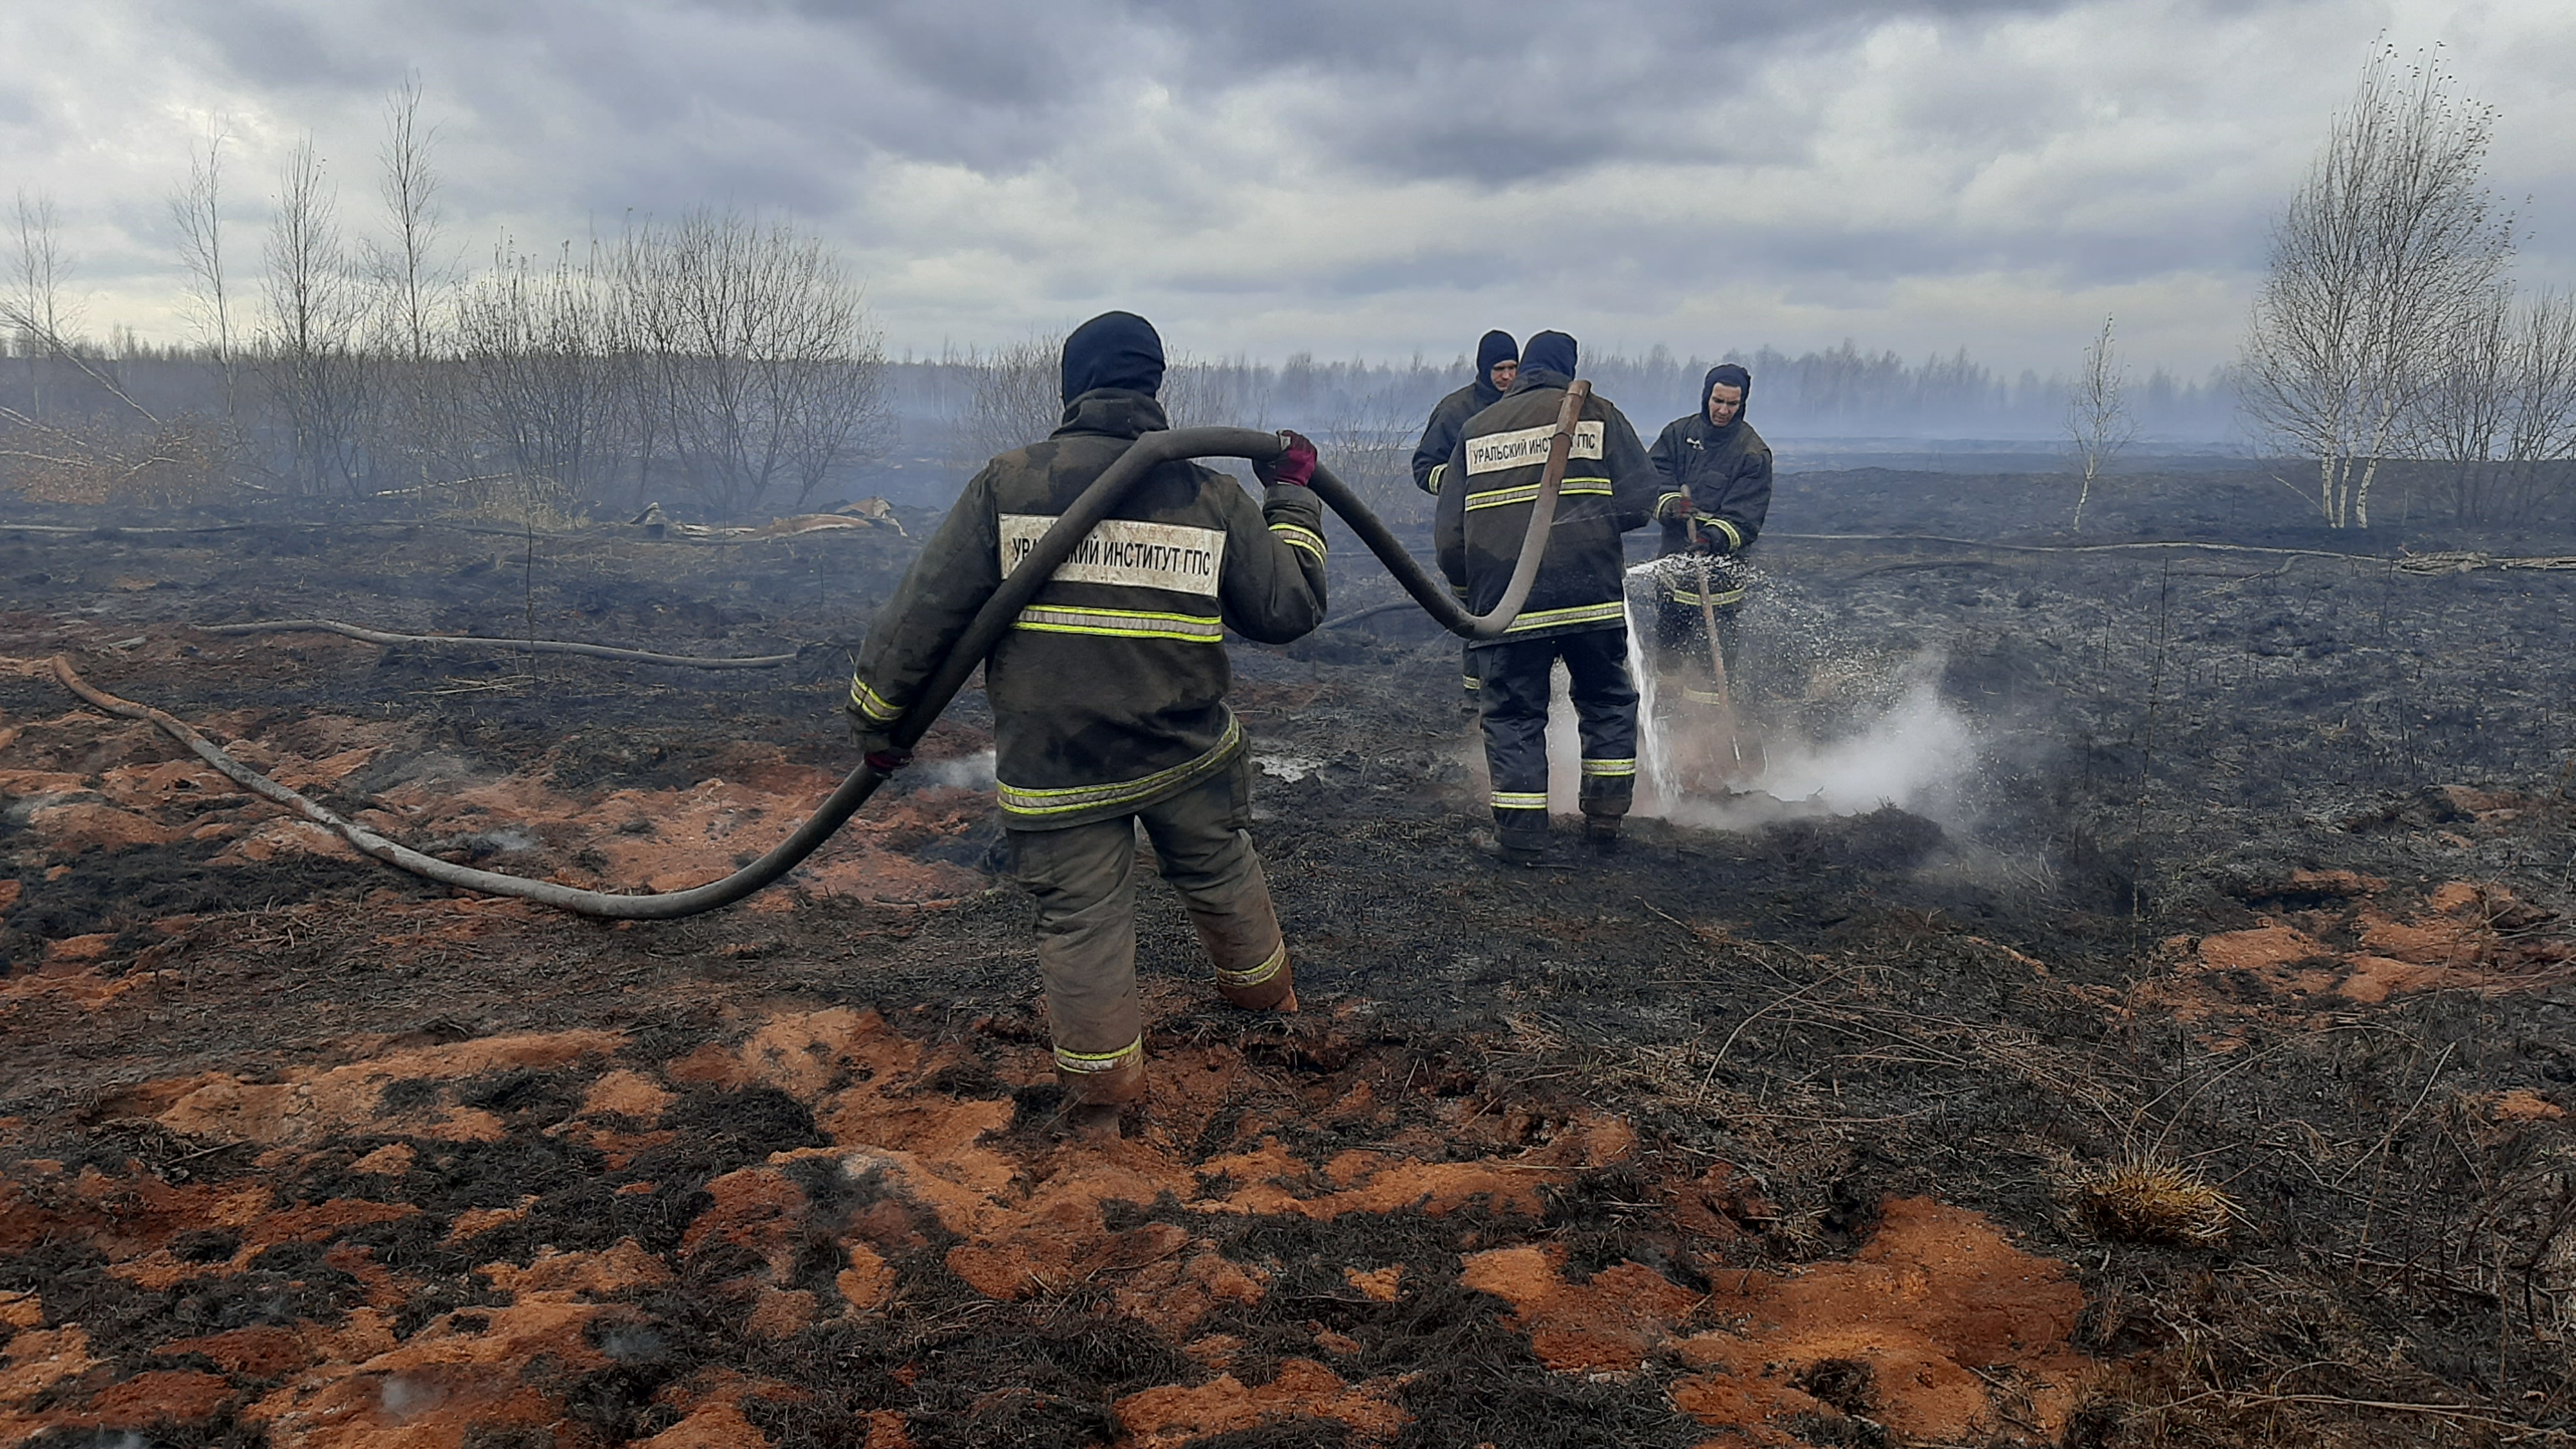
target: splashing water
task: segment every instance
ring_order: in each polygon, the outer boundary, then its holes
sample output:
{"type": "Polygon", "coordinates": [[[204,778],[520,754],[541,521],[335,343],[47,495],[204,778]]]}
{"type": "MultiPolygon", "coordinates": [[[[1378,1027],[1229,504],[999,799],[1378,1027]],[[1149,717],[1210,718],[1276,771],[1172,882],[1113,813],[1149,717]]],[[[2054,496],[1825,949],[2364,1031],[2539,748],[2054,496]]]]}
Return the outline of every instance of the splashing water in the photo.
{"type": "Polygon", "coordinates": [[[1969,721],[1939,693],[1937,658],[1926,656],[1909,665],[1903,692],[1893,705],[1859,722],[1855,732],[1830,741],[1772,740],[1765,769],[1751,787],[1786,802],[1813,802],[1832,814],[1865,813],[1887,804],[1938,820],[1957,813],[1961,786],[1978,765],[1978,748],[1969,721]]]}
{"type": "MultiPolygon", "coordinates": [[[[1796,635],[1796,650],[1820,657],[1840,654],[1841,696],[1851,701],[1839,718],[1808,716],[1803,726],[1757,724],[1742,680],[1736,682],[1741,739],[1761,736],[1761,748],[1747,753],[1760,767],[1729,797],[1692,796],[1681,789],[1676,735],[1694,724],[1690,712],[1657,719],[1658,679],[1645,658],[1639,639],[1651,622],[1631,620],[1628,665],[1640,691],[1639,785],[1636,812],[1709,828],[1740,828],[1787,813],[1852,815],[1890,805],[1950,824],[1964,811],[1963,788],[1981,765],[1977,734],[1969,719],[1940,693],[1941,654],[1929,650],[1906,660],[1869,659],[1863,650],[1842,654],[1829,623],[1774,595],[1771,607],[1747,616],[1747,630],[1796,635]]],[[[1565,775],[1570,775],[1573,755],[1571,725],[1565,730],[1565,775]]]]}

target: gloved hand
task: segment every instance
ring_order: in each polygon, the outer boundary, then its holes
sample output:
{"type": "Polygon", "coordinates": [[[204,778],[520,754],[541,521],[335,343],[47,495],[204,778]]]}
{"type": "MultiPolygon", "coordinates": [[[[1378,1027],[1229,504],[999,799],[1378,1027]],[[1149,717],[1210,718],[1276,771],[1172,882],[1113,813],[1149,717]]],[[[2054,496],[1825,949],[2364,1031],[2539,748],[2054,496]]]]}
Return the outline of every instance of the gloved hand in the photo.
{"type": "Polygon", "coordinates": [[[868,763],[882,774],[890,776],[910,759],[910,752],[894,746],[888,726],[862,717],[854,711],[849,711],[853,742],[868,763]]]}
{"type": "Polygon", "coordinates": [[[1279,435],[1287,445],[1282,453],[1272,460],[1254,465],[1256,477],[1266,485],[1310,486],[1318,455],[1313,444],[1300,433],[1282,429],[1279,435]]]}
{"type": "Polygon", "coordinates": [[[1671,519],[1685,519],[1695,515],[1697,511],[1695,503],[1688,494],[1684,493],[1673,497],[1666,502],[1662,511],[1664,517],[1671,519]]]}

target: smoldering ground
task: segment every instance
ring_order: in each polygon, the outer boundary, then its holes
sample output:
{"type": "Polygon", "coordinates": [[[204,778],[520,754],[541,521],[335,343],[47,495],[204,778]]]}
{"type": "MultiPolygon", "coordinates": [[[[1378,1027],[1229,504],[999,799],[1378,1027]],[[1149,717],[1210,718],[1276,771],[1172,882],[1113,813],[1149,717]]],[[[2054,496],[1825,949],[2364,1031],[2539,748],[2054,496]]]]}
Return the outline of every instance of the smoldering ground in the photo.
{"type": "MultiPolygon", "coordinates": [[[[2568,576],[2297,555],[1992,553],[1917,542],[1793,540],[1885,483],[1787,479],[1768,548],[1785,626],[1747,647],[1794,654],[1845,692],[1773,691],[1825,769],[1958,721],[1978,760],[1941,804],[1864,801],[1736,829],[1641,818],[1623,856],[1505,872],[1481,855],[1455,644],[1394,614],[1278,649],[1237,646],[1237,706],[1265,758],[1255,829],[1299,957],[1303,1018],[1259,1026],[1213,1007],[1187,918],[1151,887],[1139,923],[1159,1096],[1109,1156],[1055,1141],[1023,899],[992,872],[992,808],[971,772],[991,740],[972,696],[926,745],[928,763],[787,885],[723,915],[622,929],[439,892],[340,854],[135,727],[78,708],[39,671],[0,676],[0,762],[11,798],[0,922],[0,1424],[57,1442],[334,1443],[400,1429],[430,1443],[1034,1443],[2417,1442],[2566,1430],[2572,969],[2568,576]],[[2138,1155],[2191,1170],[2234,1205],[2216,1236],[2131,1239],[2086,1191],[2138,1155]]],[[[911,553],[891,530],[700,549],[597,531],[536,540],[523,577],[493,567],[493,540],[436,526],[310,532],[264,523],[219,534],[0,535],[12,659],[68,653],[98,684],[175,712],[345,809],[463,855],[509,831],[511,869],[605,883],[702,879],[775,840],[847,764],[838,652],[911,553]],[[212,636],[192,625],[290,614],[486,634],[544,632],[691,653],[811,652],[799,667],[723,677],[586,660],[452,657],[325,636],[212,636]]],[[[2027,481],[1911,478],[1956,521],[2022,519],[2027,481]]],[[[1340,550],[1337,613],[1384,589],[1340,550]]],[[[2236,541],[2307,549],[2312,536],[2238,527],[2236,541]]],[[[2186,518],[2217,493],[2158,497],[2186,518]]]]}

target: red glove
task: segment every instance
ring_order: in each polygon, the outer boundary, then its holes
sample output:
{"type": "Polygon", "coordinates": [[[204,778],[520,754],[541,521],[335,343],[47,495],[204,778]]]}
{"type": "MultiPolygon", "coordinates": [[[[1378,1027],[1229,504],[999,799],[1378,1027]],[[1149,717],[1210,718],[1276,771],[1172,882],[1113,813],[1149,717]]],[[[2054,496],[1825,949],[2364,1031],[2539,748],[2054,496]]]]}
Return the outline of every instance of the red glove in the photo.
{"type": "Polygon", "coordinates": [[[1286,445],[1282,453],[1272,460],[1255,465],[1256,478],[1268,485],[1309,486],[1317,463],[1317,453],[1313,444],[1301,434],[1283,429],[1278,435],[1286,445]]]}
{"type": "Polygon", "coordinates": [[[1688,518],[1697,512],[1695,504],[1690,495],[1682,494],[1674,498],[1666,504],[1664,511],[1667,517],[1677,519],[1688,518]]]}

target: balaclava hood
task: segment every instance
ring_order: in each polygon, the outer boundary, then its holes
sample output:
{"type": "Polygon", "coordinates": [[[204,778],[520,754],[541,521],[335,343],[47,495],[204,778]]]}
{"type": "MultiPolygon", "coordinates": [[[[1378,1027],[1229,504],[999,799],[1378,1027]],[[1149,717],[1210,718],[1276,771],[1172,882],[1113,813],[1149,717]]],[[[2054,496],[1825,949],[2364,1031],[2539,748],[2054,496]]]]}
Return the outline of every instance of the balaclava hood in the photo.
{"type": "Polygon", "coordinates": [[[1545,371],[1570,379],[1576,374],[1578,352],[1576,340],[1567,334],[1555,331],[1544,331],[1532,337],[1521,354],[1522,372],[1545,371]]]}
{"type": "Polygon", "coordinates": [[[1519,350],[1516,341],[1509,333],[1498,329],[1484,334],[1477,351],[1476,372],[1479,379],[1489,379],[1492,367],[1502,362],[1518,360],[1519,350]]]}
{"type": "Polygon", "coordinates": [[[1722,363],[1710,369],[1704,378],[1700,394],[1700,410],[1704,418],[1707,411],[1709,394],[1714,387],[1722,384],[1737,387],[1744,406],[1738,410],[1737,423],[1741,422],[1749,408],[1751,381],[1750,372],[1739,364],[1722,363]]]}
{"type": "Polygon", "coordinates": [[[1165,357],[1158,334],[1149,322],[1135,314],[1115,310],[1088,320],[1066,338],[1062,351],[1061,394],[1066,404],[1085,392],[1107,387],[1153,394],[1157,391],[1165,369],[1165,357]]]}

